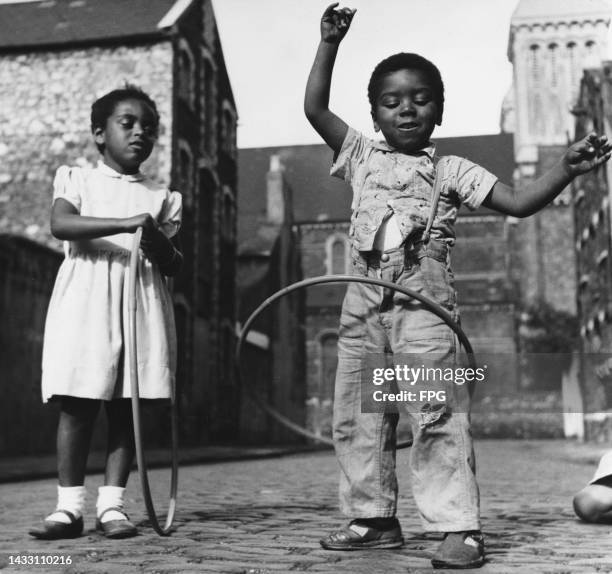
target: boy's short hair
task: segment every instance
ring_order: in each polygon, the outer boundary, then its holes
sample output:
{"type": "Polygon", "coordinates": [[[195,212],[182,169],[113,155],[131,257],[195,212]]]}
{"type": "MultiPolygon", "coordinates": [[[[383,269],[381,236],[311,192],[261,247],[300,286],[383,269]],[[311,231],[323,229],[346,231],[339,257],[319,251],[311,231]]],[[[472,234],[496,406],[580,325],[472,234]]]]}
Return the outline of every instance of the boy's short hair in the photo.
{"type": "Polygon", "coordinates": [[[375,68],[371,76],[368,86],[368,97],[372,111],[375,109],[375,104],[382,78],[388,74],[404,69],[418,70],[424,72],[431,84],[434,94],[434,99],[439,111],[439,118],[442,118],[444,103],[444,84],[439,70],[432,62],[417,54],[413,53],[405,53],[401,52],[393,55],[381,61],[375,68]]]}
{"type": "MultiPolygon", "coordinates": [[[[91,110],[91,129],[92,133],[98,128],[105,128],[107,120],[113,113],[117,104],[128,99],[134,99],[142,101],[150,107],[154,113],[156,120],[158,126],[160,117],[155,103],[150,96],[139,87],[131,84],[126,83],[123,88],[115,89],[96,100],[92,105],[91,110]]],[[[104,146],[97,145],[98,149],[102,152],[104,146]]]]}

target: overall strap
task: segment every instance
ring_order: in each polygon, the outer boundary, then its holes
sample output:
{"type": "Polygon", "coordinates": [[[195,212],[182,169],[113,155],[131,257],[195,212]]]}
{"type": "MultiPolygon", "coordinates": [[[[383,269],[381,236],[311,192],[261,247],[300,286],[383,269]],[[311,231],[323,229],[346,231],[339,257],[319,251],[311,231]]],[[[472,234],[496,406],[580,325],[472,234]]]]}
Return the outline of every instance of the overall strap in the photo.
{"type": "Polygon", "coordinates": [[[442,158],[438,156],[434,156],[433,160],[435,173],[434,178],[430,212],[426,226],[426,227],[422,235],[422,242],[425,244],[429,242],[430,237],[430,233],[434,220],[441,193],[443,177],[443,168],[444,162],[439,162],[442,158]]]}

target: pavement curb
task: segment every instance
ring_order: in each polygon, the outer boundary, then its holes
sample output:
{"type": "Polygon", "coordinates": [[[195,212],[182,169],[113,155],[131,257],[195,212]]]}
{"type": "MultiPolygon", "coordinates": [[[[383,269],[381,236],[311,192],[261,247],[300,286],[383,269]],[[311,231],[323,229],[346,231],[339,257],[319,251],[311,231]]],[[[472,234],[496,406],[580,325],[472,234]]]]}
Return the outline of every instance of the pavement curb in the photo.
{"type": "MultiPolygon", "coordinates": [[[[234,461],[273,458],[297,454],[310,453],[328,450],[332,447],[312,445],[232,446],[220,445],[214,445],[203,447],[190,447],[179,449],[179,466],[187,466],[199,464],[210,464],[234,461]]],[[[47,454],[38,456],[34,455],[21,457],[12,457],[0,458],[0,483],[37,480],[57,476],[56,458],[55,454],[47,454]]],[[[170,466],[170,451],[162,449],[152,449],[145,453],[147,468],[164,468],[170,466]]],[[[86,475],[97,474],[103,472],[105,465],[105,453],[101,451],[96,451],[89,454],[86,475]]],[[[137,469],[134,463],[133,470],[137,469]]]]}

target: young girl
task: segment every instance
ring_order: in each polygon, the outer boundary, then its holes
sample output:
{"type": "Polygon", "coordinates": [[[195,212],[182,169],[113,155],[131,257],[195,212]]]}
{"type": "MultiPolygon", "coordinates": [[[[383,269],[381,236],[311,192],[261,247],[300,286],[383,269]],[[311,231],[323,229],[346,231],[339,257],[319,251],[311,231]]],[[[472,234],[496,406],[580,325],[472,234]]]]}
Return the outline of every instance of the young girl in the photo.
{"type": "Polygon", "coordinates": [[[136,535],[136,530],[123,509],[123,496],[134,454],[129,367],[126,345],[129,261],[133,233],[142,226],[141,256],[138,263],[137,306],[139,310],[137,332],[140,397],[147,399],[170,398],[175,377],[176,341],[172,301],[163,276],[172,276],[180,270],[182,256],[171,240],[177,233],[181,218],[181,195],[155,183],[139,172],[140,165],[150,156],[157,134],[159,117],[155,104],[147,94],[132,85],[110,92],[93,103],[91,115],[91,129],[102,159],[95,169],[59,167],[55,179],[50,228],[54,236],[65,241],[66,257],[60,268],[49,306],[44,337],[42,384],[43,401],[59,400],[61,408],[57,437],[59,486],[57,508],[29,533],[40,539],[73,538],[82,534],[85,496],[84,478],[90,441],[100,402],[104,401],[108,422],[108,445],[104,485],[98,492],[96,526],[108,538],[121,538],[136,535]]]}
{"type": "MultiPolygon", "coordinates": [[[[473,210],[482,205],[519,218],[537,212],[559,194],[575,176],[601,165],[610,158],[611,147],[605,138],[593,134],[571,146],[549,172],[519,193],[505,185],[485,169],[457,156],[437,158],[430,137],[435,127],[443,122],[444,86],[437,66],[417,54],[400,53],[383,60],[374,70],[367,90],[375,129],[383,134],[384,141],[373,141],[355,131],[329,109],[331,77],[338,48],[351,23],[355,11],[346,8],[335,11],[335,3],[326,8],[321,23],[321,39],[306,88],[305,113],[315,129],[335,153],[332,174],[351,184],[354,196],[350,231],[354,274],[381,278],[423,293],[458,318],[449,254],[455,240],[454,223],[461,202],[473,210]]],[[[340,496],[342,510],[353,519],[349,524],[320,540],[323,547],[332,550],[400,547],[404,541],[396,513],[398,488],[395,473],[395,432],[398,418],[394,412],[369,413],[360,411],[361,382],[365,356],[405,353],[425,357],[444,366],[453,365],[457,347],[456,337],[445,323],[414,300],[375,286],[351,283],[347,290],[340,322],[334,408],[334,442],[341,469],[340,496]]],[[[484,543],[480,530],[479,501],[468,409],[457,407],[469,401],[461,387],[450,382],[447,395],[453,399],[441,404],[423,404],[420,411],[410,413],[414,440],[411,452],[412,488],[424,529],[446,535],[432,559],[433,567],[463,568],[478,567],[484,563],[484,543]]]]}

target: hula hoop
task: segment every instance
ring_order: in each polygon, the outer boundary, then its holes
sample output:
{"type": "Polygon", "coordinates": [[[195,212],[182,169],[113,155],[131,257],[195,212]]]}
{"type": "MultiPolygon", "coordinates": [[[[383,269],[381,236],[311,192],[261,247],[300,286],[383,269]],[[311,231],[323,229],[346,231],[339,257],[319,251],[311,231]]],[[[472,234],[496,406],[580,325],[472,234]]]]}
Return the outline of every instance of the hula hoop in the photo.
{"type": "MultiPolygon", "coordinates": [[[[348,275],[329,275],[310,278],[294,283],[276,292],[257,307],[248,318],[242,329],[237,343],[235,357],[235,371],[238,383],[246,392],[250,399],[260,408],[279,423],[302,436],[327,445],[333,446],[333,441],[328,438],[314,433],[292,421],[256,396],[249,385],[242,385],[240,369],[240,363],[242,348],[247,335],[253,323],[263,310],[279,299],[299,289],[315,285],[331,283],[360,283],[381,286],[402,293],[419,301],[430,311],[442,319],[457,335],[461,344],[466,351],[470,367],[476,369],[476,363],[472,347],[465,333],[446,310],[437,303],[419,293],[412,290],[384,280],[366,277],[359,277],[348,275]]],[[[396,444],[396,449],[403,449],[412,445],[412,439],[396,444]]]]}
{"type": "Polygon", "coordinates": [[[164,527],[160,526],[152,499],[149,484],[143,446],[140,410],[136,333],[136,312],[137,308],[136,289],[136,281],[138,270],[139,247],[143,229],[139,227],[134,236],[130,259],[130,268],[128,298],[128,344],[130,359],[131,394],[136,456],[140,480],[147,513],[154,530],[161,536],[169,536],[175,514],[178,478],[178,421],[175,390],[173,386],[171,396],[171,461],[172,467],[170,492],[168,510],[164,527]]]}

